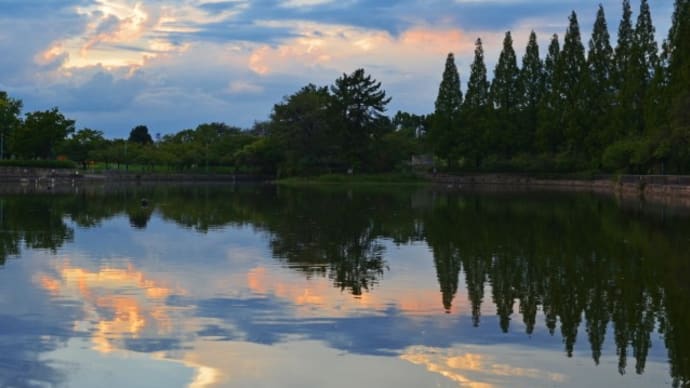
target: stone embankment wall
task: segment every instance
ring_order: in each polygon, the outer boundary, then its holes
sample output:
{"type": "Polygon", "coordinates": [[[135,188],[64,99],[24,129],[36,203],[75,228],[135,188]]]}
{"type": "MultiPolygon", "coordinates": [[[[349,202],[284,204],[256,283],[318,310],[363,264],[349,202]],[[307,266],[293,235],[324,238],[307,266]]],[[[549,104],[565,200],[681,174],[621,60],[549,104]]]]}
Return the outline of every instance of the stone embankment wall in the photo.
{"type": "Polygon", "coordinates": [[[513,174],[493,174],[443,175],[439,174],[430,178],[435,183],[451,187],[469,187],[492,186],[510,188],[514,187],[531,188],[540,188],[573,191],[588,191],[628,195],[635,195],[647,197],[673,197],[690,199],[690,176],[656,175],[604,175],[596,176],[591,179],[544,178],[513,174]]]}
{"type": "Polygon", "coordinates": [[[83,178],[78,170],[70,169],[33,168],[25,167],[0,167],[0,182],[44,183],[49,182],[58,183],[69,182],[74,180],[83,178]]]}
{"type": "Polygon", "coordinates": [[[197,182],[225,182],[229,183],[238,182],[254,182],[268,180],[264,177],[251,175],[237,174],[205,174],[183,173],[139,173],[115,171],[109,171],[99,174],[84,174],[85,180],[103,180],[109,182],[197,182]]]}
{"type": "Polygon", "coordinates": [[[0,183],[14,183],[44,185],[58,185],[85,181],[114,183],[121,182],[219,182],[253,182],[269,180],[269,178],[255,175],[233,174],[180,174],[140,173],[116,171],[106,171],[102,173],[93,173],[72,169],[60,169],[17,167],[0,167],[0,183]]]}

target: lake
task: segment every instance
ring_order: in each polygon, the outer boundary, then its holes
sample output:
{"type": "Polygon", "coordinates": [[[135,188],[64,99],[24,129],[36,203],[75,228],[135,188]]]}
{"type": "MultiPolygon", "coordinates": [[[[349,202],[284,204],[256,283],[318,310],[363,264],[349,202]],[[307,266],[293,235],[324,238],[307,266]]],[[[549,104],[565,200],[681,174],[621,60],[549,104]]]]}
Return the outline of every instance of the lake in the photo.
{"type": "Polygon", "coordinates": [[[268,186],[127,186],[116,188],[78,188],[67,194],[0,194],[0,387],[366,387],[618,387],[687,386],[690,381],[690,210],[588,194],[525,192],[450,192],[425,187],[341,188],[334,186],[297,188],[268,186]]]}

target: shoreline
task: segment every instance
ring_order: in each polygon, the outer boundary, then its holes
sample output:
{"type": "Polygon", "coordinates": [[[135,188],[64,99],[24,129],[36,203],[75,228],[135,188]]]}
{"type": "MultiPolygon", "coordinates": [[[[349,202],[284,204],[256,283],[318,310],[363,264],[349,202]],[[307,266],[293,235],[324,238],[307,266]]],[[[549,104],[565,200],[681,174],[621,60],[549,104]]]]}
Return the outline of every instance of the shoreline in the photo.
{"type": "Polygon", "coordinates": [[[376,174],[360,176],[339,175],[303,178],[290,178],[282,182],[271,177],[245,174],[163,173],[141,173],[117,171],[107,171],[100,173],[93,173],[72,169],[55,169],[20,167],[0,167],[0,191],[39,192],[85,185],[111,185],[135,183],[153,184],[158,183],[180,184],[209,183],[225,184],[246,183],[266,183],[296,185],[312,185],[316,184],[337,185],[426,185],[448,190],[511,191],[509,190],[583,192],[589,192],[659,202],[681,204],[690,207],[690,175],[596,175],[589,178],[579,178],[563,174],[536,175],[512,173],[481,173],[453,175],[449,174],[417,174],[418,181],[411,181],[409,175],[399,174],[376,174]]]}
{"type": "Polygon", "coordinates": [[[506,191],[514,190],[533,191],[586,192],[601,194],[624,198],[690,207],[690,176],[668,175],[598,175],[588,179],[581,179],[555,175],[551,178],[547,178],[515,174],[486,174],[440,175],[427,177],[433,185],[453,190],[469,190],[506,191]]]}

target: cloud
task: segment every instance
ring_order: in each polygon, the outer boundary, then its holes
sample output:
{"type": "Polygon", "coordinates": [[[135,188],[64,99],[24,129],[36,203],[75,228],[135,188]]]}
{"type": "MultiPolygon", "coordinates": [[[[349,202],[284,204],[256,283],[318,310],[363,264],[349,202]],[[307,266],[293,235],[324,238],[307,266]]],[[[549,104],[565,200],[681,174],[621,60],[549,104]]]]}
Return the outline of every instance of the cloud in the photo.
{"type": "MultiPolygon", "coordinates": [[[[418,114],[432,111],[446,53],[454,51],[462,80],[467,80],[474,42],[479,35],[484,39],[487,64],[490,74],[501,47],[504,31],[511,29],[519,57],[531,29],[536,29],[544,54],[550,34],[564,32],[570,10],[579,12],[584,41],[588,37],[598,2],[558,1],[495,0],[491,1],[448,0],[415,1],[409,0],[385,0],[377,2],[317,0],[173,0],[164,2],[151,0],[4,0],[0,17],[0,51],[8,53],[0,64],[0,88],[23,100],[27,111],[58,106],[81,125],[102,129],[110,136],[120,136],[124,128],[146,121],[154,132],[169,132],[215,119],[246,127],[267,117],[273,104],[308,83],[329,84],[341,74],[363,67],[382,83],[393,99],[390,110],[404,109],[418,114]]],[[[671,1],[651,4],[659,41],[665,35],[670,21],[671,1]]],[[[610,31],[614,36],[621,10],[619,0],[604,0],[610,31]]]]}
{"type": "Polygon", "coordinates": [[[244,80],[235,80],[230,83],[229,88],[230,92],[234,94],[254,94],[262,92],[263,88],[260,86],[244,80]]]}
{"type": "Polygon", "coordinates": [[[250,69],[260,75],[297,73],[307,68],[325,70],[335,74],[350,71],[362,66],[382,69],[393,72],[402,73],[411,72],[443,58],[451,50],[465,55],[472,52],[474,39],[460,29],[447,29],[413,28],[395,36],[385,31],[371,30],[346,26],[323,25],[305,22],[294,22],[292,27],[299,32],[300,37],[286,41],[278,46],[263,45],[252,52],[249,63],[250,69]]]}

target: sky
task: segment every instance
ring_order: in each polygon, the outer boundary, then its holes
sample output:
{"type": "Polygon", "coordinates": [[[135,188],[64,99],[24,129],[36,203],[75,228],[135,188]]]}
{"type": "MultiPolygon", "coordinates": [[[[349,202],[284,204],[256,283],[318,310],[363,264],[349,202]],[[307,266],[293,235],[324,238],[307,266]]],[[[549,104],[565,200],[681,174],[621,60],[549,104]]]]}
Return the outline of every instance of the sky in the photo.
{"type": "MultiPolygon", "coordinates": [[[[24,101],[24,112],[57,108],[68,117],[77,121],[77,127],[102,130],[108,138],[126,137],[136,125],[147,125],[152,134],[174,133],[207,122],[221,122],[245,128],[268,118],[274,105],[306,84],[329,85],[342,74],[363,68],[376,79],[393,99],[388,108],[389,115],[401,110],[419,114],[431,113],[448,52],[454,52],[464,90],[477,36],[483,39],[490,76],[506,31],[511,30],[518,58],[522,57],[529,33],[533,28],[538,34],[542,56],[553,32],[563,37],[571,10],[577,13],[586,45],[599,2],[603,4],[613,41],[621,15],[621,0],[387,0],[375,1],[353,0],[0,0],[0,89],[24,101]]],[[[658,42],[668,35],[673,5],[673,0],[650,0],[658,42]]],[[[636,18],[639,0],[631,0],[636,18]]]]}

